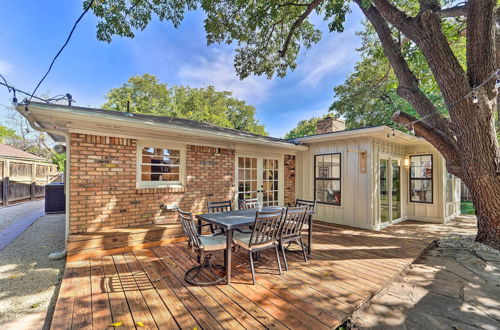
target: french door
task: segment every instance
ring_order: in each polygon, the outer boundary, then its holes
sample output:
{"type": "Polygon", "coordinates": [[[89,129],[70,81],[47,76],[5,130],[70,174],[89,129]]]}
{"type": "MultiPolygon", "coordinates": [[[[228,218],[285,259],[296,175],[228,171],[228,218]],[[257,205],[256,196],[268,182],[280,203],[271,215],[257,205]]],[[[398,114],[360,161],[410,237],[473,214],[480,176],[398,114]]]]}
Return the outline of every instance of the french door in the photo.
{"type": "Polygon", "coordinates": [[[280,162],[278,158],[264,157],[257,157],[237,156],[236,182],[237,184],[237,197],[239,200],[244,199],[249,199],[258,198],[263,206],[275,206],[279,205],[280,195],[280,162]]]}
{"type": "Polygon", "coordinates": [[[381,157],[379,161],[379,200],[380,220],[382,225],[390,223],[401,219],[402,215],[401,208],[401,170],[400,159],[384,158],[381,157]]]}

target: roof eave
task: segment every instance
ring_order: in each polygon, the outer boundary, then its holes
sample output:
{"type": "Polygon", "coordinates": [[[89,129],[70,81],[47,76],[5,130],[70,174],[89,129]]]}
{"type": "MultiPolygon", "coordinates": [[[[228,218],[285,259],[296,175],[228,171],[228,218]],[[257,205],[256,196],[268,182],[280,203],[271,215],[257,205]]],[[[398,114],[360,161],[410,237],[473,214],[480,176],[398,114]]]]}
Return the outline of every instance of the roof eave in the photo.
{"type": "MultiPolygon", "coordinates": [[[[24,115],[31,116],[35,122],[37,113],[51,115],[54,119],[71,120],[85,120],[93,122],[105,123],[107,122],[116,124],[117,120],[121,124],[133,127],[143,126],[147,126],[158,129],[168,129],[169,132],[183,134],[189,134],[196,137],[220,139],[221,140],[231,140],[235,142],[262,145],[270,145],[277,147],[298,151],[308,150],[307,146],[298,144],[278,141],[271,141],[267,139],[251,136],[245,137],[227,132],[222,132],[211,131],[179,125],[146,121],[142,121],[134,120],[134,118],[125,116],[121,118],[114,115],[98,114],[67,107],[50,107],[50,104],[31,104],[29,113],[24,115]]],[[[20,112],[24,112],[24,106],[18,106],[17,109],[20,112]]],[[[61,128],[59,131],[64,132],[61,128]]]]}

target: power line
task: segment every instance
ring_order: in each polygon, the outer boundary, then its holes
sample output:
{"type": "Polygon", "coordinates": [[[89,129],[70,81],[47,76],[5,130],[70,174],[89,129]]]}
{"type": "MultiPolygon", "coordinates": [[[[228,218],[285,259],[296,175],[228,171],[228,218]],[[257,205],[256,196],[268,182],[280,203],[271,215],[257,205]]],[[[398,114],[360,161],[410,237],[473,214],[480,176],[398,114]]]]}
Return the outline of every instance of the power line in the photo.
{"type": "Polygon", "coordinates": [[[78,18],[74,24],[66,40],[53,59],[47,71],[37,85],[34,90],[31,94],[29,100],[28,98],[28,103],[33,97],[37,90],[48,75],[50,72],[55,62],[58,57],[62,52],[69,42],[78,24],[84,16],[89,10],[92,6],[95,0],[91,0],[80,16],[78,18]]]}
{"type": "MultiPolygon", "coordinates": [[[[6,83],[0,82],[0,85],[6,86],[9,90],[9,93],[11,90],[14,91],[14,98],[15,96],[15,92],[19,92],[20,93],[31,97],[47,103],[50,101],[46,99],[45,99],[35,96],[28,92],[15,88],[12,86],[6,83]]],[[[3,76],[2,77],[3,79],[3,76]]]]}

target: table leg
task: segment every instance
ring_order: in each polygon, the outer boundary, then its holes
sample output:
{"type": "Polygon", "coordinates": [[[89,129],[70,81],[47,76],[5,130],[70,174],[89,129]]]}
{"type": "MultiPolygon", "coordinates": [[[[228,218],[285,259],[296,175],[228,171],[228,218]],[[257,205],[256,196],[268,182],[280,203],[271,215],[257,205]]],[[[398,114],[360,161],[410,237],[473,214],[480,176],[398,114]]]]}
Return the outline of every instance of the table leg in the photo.
{"type": "MultiPolygon", "coordinates": [[[[202,223],[201,219],[197,219],[198,227],[198,234],[201,235],[202,233],[202,223]]],[[[199,254],[197,257],[197,262],[199,263],[201,262],[201,258],[199,254]]]]}
{"type": "Polygon", "coordinates": [[[231,270],[232,264],[231,260],[232,254],[232,241],[233,231],[234,230],[230,229],[226,231],[227,245],[226,244],[225,261],[226,274],[227,280],[227,284],[230,284],[231,276],[231,270]]]}
{"type": "Polygon", "coordinates": [[[310,215],[308,220],[309,224],[308,237],[308,253],[309,257],[311,255],[312,247],[312,235],[313,229],[312,227],[313,223],[312,219],[312,215],[310,215]]]}

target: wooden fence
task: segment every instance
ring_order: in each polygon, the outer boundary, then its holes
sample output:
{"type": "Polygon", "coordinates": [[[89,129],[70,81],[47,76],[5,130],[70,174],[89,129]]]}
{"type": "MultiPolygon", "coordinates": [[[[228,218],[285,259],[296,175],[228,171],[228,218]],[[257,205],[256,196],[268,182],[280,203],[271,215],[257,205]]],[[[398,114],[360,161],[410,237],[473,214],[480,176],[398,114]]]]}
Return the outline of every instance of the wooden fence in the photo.
{"type": "Polygon", "coordinates": [[[0,183],[0,206],[4,206],[11,203],[45,197],[45,184],[52,182],[56,182],[62,178],[61,174],[57,172],[57,166],[49,163],[35,161],[0,158],[0,176],[2,179],[0,183]]]}

